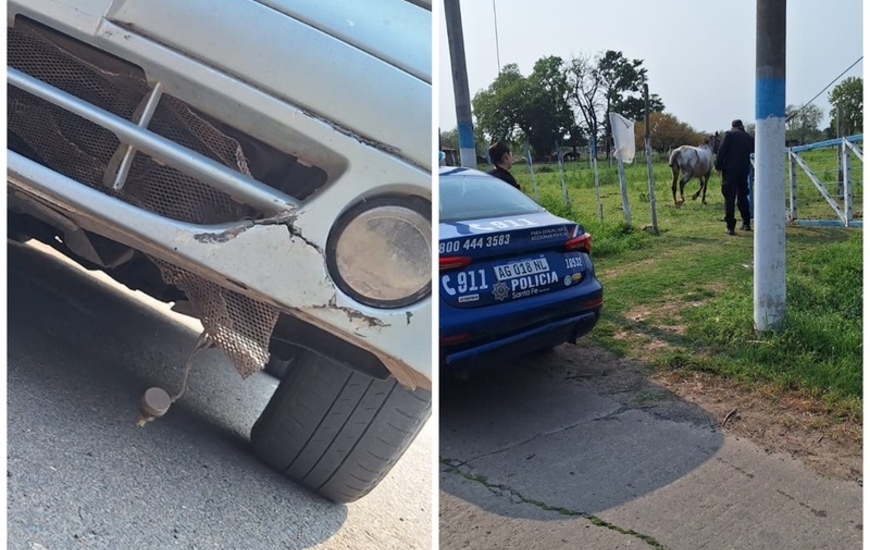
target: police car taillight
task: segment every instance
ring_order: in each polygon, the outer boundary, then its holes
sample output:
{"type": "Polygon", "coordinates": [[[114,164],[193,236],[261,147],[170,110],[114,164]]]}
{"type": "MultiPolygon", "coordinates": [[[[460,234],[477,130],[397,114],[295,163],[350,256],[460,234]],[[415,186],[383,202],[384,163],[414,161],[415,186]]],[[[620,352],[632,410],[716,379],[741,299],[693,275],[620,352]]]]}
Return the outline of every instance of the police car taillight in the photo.
{"type": "Polygon", "coordinates": [[[467,266],[472,262],[472,258],[467,256],[444,256],[439,258],[439,270],[441,271],[450,270],[467,266]]]}
{"type": "Polygon", "coordinates": [[[591,253],[592,243],[592,236],[588,233],[584,233],[583,235],[569,239],[565,245],[565,249],[571,251],[582,251],[588,254],[591,253]]]}

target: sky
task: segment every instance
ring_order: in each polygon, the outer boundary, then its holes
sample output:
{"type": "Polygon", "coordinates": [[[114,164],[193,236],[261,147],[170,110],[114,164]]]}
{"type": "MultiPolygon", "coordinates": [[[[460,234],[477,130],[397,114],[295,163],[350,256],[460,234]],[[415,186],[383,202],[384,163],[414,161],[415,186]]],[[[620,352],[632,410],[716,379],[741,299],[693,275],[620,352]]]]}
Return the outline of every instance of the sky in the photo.
{"type": "MultiPolygon", "coordinates": [[[[710,132],[728,129],[733,118],[741,118],[746,125],[755,121],[755,84],[756,0],[723,0],[715,3],[692,0],[542,0],[536,3],[525,0],[460,0],[470,96],[492,84],[500,67],[515,62],[524,76],[528,76],[538,58],[556,55],[567,61],[578,55],[592,56],[610,50],[620,51],[628,59],[640,59],[647,70],[650,94],[659,94],[666,111],[699,131],[710,132]],[[498,34],[498,50],[496,46],[496,21],[498,34]]],[[[802,105],[811,101],[824,110],[823,127],[830,121],[827,96],[836,83],[813,100],[830,82],[852,76],[863,77],[863,59],[837,80],[838,76],[863,56],[863,12],[861,0],[790,0],[787,5],[786,38],[786,105],[802,105]]],[[[436,2],[438,18],[438,124],[443,132],[456,127],[456,119],[448,44],[442,3],[436,2]]]]}

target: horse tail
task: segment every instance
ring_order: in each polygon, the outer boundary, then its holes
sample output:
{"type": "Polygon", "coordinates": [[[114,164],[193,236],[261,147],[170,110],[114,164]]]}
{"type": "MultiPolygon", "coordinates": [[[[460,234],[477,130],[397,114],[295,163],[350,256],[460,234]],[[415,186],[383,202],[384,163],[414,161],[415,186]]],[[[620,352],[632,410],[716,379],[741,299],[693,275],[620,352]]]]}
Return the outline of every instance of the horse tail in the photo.
{"type": "Polygon", "coordinates": [[[669,163],[668,161],[669,166],[674,167],[677,162],[677,158],[679,149],[677,148],[672,151],[669,157],[669,163]]]}

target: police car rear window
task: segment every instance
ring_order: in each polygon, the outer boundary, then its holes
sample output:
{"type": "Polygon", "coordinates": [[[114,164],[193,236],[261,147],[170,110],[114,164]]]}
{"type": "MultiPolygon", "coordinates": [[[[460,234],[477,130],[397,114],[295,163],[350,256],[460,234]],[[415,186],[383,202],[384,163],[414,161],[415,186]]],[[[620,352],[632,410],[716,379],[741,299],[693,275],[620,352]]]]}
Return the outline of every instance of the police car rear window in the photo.
{"type": "Polygon", "coordinates": [[[497,216],[509,216],[542,212],[543,208],[522,192],[498,179],[481,172],[471,172],[467,171],[442,174],[439,179],[439,222],[447,222],[478,219],[497,216]]]}

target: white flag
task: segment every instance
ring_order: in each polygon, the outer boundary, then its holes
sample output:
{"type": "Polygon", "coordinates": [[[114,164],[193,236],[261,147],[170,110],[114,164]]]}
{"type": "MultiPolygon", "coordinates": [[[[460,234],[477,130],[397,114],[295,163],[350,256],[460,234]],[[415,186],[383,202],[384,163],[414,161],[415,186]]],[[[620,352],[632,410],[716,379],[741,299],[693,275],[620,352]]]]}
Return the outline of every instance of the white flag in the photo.
{"type": "Polygon", "coordinates": [[[635,156],[635,146],[634,121],[628,119],[612,111],[609,115],[615,147],[615,156],[626,163],[631,164],[635,156]]]}

